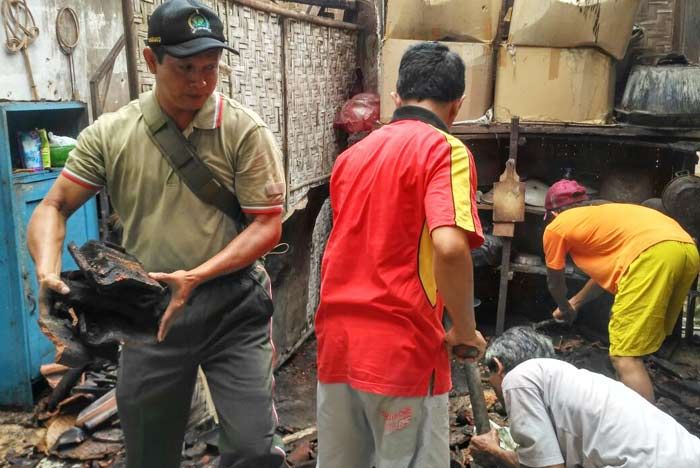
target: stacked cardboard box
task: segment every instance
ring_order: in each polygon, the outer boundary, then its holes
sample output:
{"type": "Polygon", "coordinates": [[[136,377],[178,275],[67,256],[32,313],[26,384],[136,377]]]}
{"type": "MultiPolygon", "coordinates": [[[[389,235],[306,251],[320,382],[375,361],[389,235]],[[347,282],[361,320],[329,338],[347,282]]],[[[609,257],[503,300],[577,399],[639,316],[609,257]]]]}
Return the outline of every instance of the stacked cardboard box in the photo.
{"type": "Polygon", "coordinates": [[[501,14],[502,0],[388,0],[385,38],[382,46],[380,75],[381,119],[384,123],[389,121],[395,109],[390,93],[395,91],[400,60],[406,49],[417,42],[439,40],[462,57],[466,66],[466,98],[461,110],[457,117],[457,121],[471,120],[481,117],[491,107],[493,98],[493,43],[496,38],[501,14]]]}
{"type": "Polygon", "coordinates": [[[507,122],[516,115],[524,121],[569,122],[597,124],[606,123],[612,114],[614,101],[615,59],[623,59],[632,32],[632,28],[640,0],[515,0],[512,11],[508,44],[500,46],[497,65],[494,116],[496,121],[507,122]]]}

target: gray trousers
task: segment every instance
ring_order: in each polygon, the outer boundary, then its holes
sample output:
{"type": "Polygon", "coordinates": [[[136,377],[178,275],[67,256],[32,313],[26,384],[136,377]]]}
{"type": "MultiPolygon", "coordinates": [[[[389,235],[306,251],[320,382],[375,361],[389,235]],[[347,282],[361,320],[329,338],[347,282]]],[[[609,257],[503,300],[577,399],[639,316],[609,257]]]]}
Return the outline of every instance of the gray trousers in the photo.
{"type": "Polygon", "coordinates": [[[270,328],[273,305],[258,272],[249,269],[215,279],[197,288],[184,311],[171,328],[164,342],[147,346],[125,345],[122,351],[117,388],[118,413],[125,436],[128,468],[179,468],[182,444],[199,365],[205,373],[220,422],[221,432],[220,448],[222,468],[279,468],[284,462],[284,449],[273,442],[276,419],[272,398],[272,347],[270,328]]]}
{"type": "Polygon", "coordinates": [[[449,445],[449,410],[448,394],[422,397],[390,397],[358,391],[345,384],[326,384],[318,383],[317,395],[318,457],[316,468],[450,468],[449,445]]]}

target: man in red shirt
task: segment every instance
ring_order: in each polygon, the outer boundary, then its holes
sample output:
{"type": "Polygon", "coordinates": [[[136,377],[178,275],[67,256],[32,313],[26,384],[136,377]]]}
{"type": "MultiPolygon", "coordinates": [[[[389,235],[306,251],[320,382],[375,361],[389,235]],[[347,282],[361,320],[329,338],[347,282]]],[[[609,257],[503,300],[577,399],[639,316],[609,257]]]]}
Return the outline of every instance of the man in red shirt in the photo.
{"type": "Polygon", "coordinates": [[[473,158],[462,142],[447,133],[463,101],[465,67],[460,57],[441,44],[428,42],[409,47],[401,61],[395,98],[397,109],[391,123],[376,131],[341,154],[334,167],[330,187],[334,224],[325,252],[322,267],[321,299],[316,319],[318,346],[318,417],[319,449],[318,468],[384,467],[449,467],[448,393],[451,387],[448,348],[460,345],[475,347],[482,353],[486,342],[476,329],[473,306],[473,275],[470,251],[484,242],[475,202],[476,174],[473,158]],[[447,308],[453,327],[446,333],[442,325],[443,308],[447,308]]]}

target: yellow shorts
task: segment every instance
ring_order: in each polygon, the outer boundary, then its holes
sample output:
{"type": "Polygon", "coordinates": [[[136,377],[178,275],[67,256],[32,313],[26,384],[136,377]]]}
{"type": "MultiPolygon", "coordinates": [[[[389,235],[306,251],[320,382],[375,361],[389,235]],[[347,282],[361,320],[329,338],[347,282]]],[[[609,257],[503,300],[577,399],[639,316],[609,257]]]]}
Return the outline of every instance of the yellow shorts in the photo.
{"type": "Polygon", "coordinates": [[[642,356],[650,354],[658,350],[666,337],[671,334],[682,308],[691,285],[698,276],[700,261],[697,248],[694,244],[671,241],[665,241],[648,248],[633,261],[619,281],[617,293],[612,307],[609,328],[610,347],[609,352],[611,356],[642,356]]]}

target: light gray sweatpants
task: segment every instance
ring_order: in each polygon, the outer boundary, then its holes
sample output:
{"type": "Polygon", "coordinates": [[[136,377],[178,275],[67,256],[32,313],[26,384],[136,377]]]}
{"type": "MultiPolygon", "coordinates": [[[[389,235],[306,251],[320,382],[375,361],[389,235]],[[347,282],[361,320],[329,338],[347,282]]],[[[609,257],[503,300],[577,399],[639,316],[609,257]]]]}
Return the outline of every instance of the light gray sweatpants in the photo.
{"type": "Polygon", "coordinates": [[[450,468],[449,447],[449,429],[448,394],[434,396],[410,398],[402,397],[389,397],[358,391],[345,384],[317,384],[318,468],[450,468]]]}

